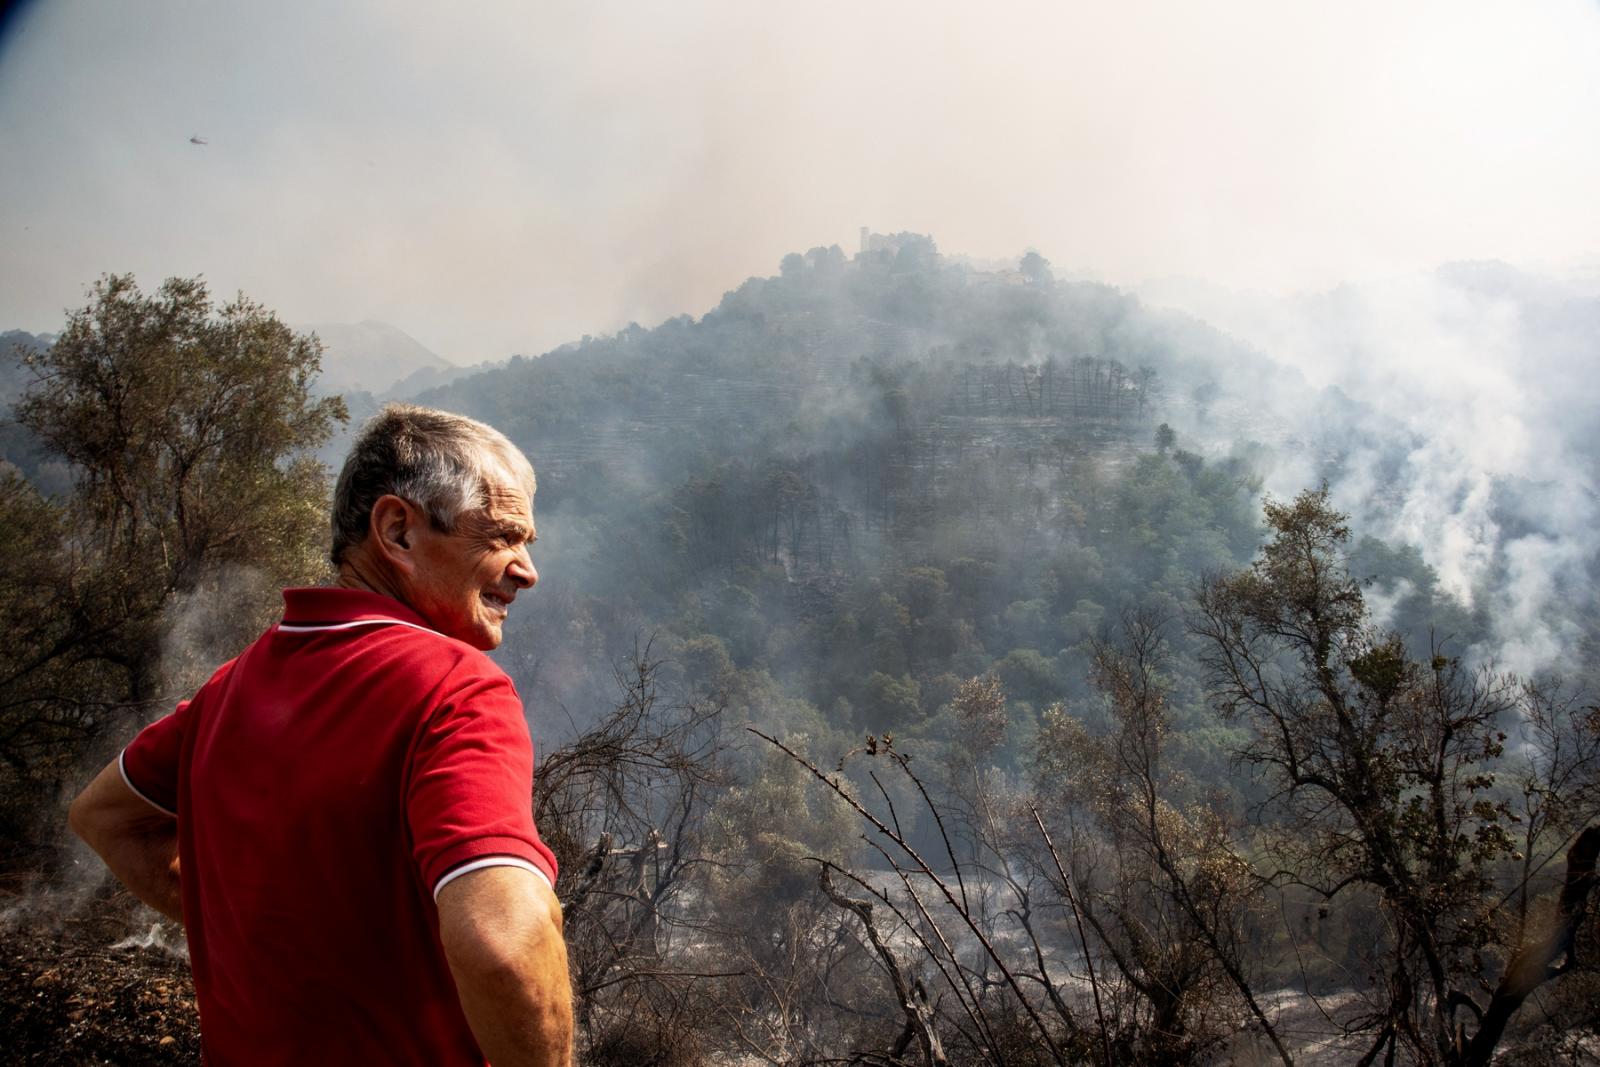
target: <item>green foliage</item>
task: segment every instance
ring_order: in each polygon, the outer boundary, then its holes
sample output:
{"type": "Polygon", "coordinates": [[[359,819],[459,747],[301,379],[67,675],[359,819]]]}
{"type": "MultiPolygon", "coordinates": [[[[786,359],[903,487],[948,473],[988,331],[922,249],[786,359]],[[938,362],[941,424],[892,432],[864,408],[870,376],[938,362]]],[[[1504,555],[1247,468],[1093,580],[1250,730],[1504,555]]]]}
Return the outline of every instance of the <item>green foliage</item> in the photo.
{"type": "Polygon", "coordinates": [[[14,844],[29,842],[37,830],[37,806],[49,785],[73,773],[75,757],[93,742],[126,690],[125,674],[118,665],[102,661],[94,647],[102,618],[117,619],[117,593],[90,580],[90,565],[70,546],[68,512],[13,474],[0,477],[0,523],[7,532],[7,548],[0,556],[0,751],[0,835],[14,844]]]}
{"type": "MultiPolygon", "coordinates": [[[[715,913],[731,916],[766,916],[775,919],[808,900],[816,883],[818,858],[837,863],[848,863],[860,845],[848,810],[839,799],[812,788],[805,770],[779,753],[766,754],[746,784],[728,790],[712,809],[708,831],[710,852],[718,861],[708,888],[715,913]]],[[[783,956],[796,950],[795,934],[776,921],[745,926],[742,951],[771,969],[779,965],[783,956]]],[[[790,742],[803,747],[804,737],[790,737],[790,742]]]]}
{"type": "Polygon", "coordinates": [[[866,720],[877,728],[903,729],[921,719],[920,685],[906,673],[897,678],[875,670],[867,679],[863,692],[864,710],[871,717],[866,720]]]}
{"type": "Polygon", "coordinates": [[[705,634],[681,642],[672,652],[677,667],[681,670],[685,681],[715,690],[724,690],[733,685],[736,677],[735,667],[724,642],[716,636],[705,634]]]}
{"type": "Polygon", "coordinates": [[[1005,690],[999,678],[994,675],[969,678],[961,684],[951,702],[960,730],[960,751],[963,758],[978,763],[1003,744],[1006,738],[1008,721],[1005,690]]]}
{"type": "Polygon", "coordinates": [[[1039,705],[1050,702],[1063,688],[1063,681],[1054,661],[1032,648],[1015,648],[995,662],[994,670],[1004,684],[1006,691],[1016,699],[1039,705]]]}
{"type": "Polygon", "coordinates": [[[200,280],[169,279],[154,296],[144,297],[129,276],[110,276],[95,285],[92,304],[72,314],[53,347],[28,359],[36,382],[15,407],[16,419],[73,467],[77,483],[72,505],[79,537],[130,566],[158,571],[158,597],[188,586],[205,566],[242,562],[285,580],[317,574],[325,472],[309,455],[346,416],[339,398],[313,398],[310,388],[321,362],[315,339],[295,336],[270,313],[242,298],[216,309],[200,280]]]}
{"type": "Polygon", "coordinates": [[[1032,794],[1040,799],[1042,809],[1053,812],[1066,811],[1094,796],[1105,786],[1096,784],[1095,776],[1097,745],[1082,718],[1071,713],[1064,703],[1056,702],[1043,711],[1024,765],[1032,794]]]}
{"type": "Polygon", "coordinates": [[[166,637],[174,633],[173,610],[188,597],[204,609],[205,625],[184,635],[210,645],[207,670],[256,632],[277,601],[276,587],[312,581],[326,572],[327,472],[312,454],[346,415],[341,400],[311,395],[321,353],[314,339],[296,336],[270,313],[241,297],[217,308],[200,280],[172,279],[146,297],[128,276],[108,276],[94,286],[89,305],[72,313],[54,345],[25,357],[32,382],[14,406],[15,417],[47,450],[70,466],[73,490],[60,502],[45,501],[14,480],[7,483],[0,505],[23,537],[9,574],[0,665],[11,698],[0,722],[0,754],[11,774],[4,792],[64,775],[81,754],[103,743],[111,723],[158,710],[173,690],[166,637]]]}
{"type": "Polygon", "coordinates": [[[1498,787],[1498,774],[1515,770],[1504,761],[1507,730],[1519,722],[1568,722],[1546,735],[1564,738],[1526,771],[1524,791],[1562,790],[1576,797],[1584,775],[1592,775],[1592,740],[1547,706],[1547,696],[1517,679],[1465,668],[1458,659],[1432,649],[1425,660],[1413,659],[1400,635],[1378,631],[1369,623],[1360,583],[1349,575],[1346,518],[1330,507],[1327,486],[1300,494],[1291,503],[1268,501],[1265,511],[1273,535],[1250,568],[1214,577],[1202,584],[1192,630],[1206,645],[1203,659],[1220,705],[1250,732],[1243,757],[1266,771],[1274,788],[1277,862],[1296,879],[1331,900],[1352,887],[1365,887],[1374,893],[1390,935],[1374,948],[1374,965],[1393,989],[1404,991],[1367,1024],[1385,1042],[1407,1045],[1422,1062],[1487,1062],[1469,1057],[1457,1031],[1457,1010],[1472,1004],[1476,1023],[1484,1022],[1472,989],[1484,981],[1484,956],[1519,950],[1525,927],[1506,923],[1499,912],[1505,900],[1530,893],[1528,855],[1517,851],[1516,822],[1505,792],[1498,787]],[[1521,865],[1521,885],[1500,880],[1521,865]]]}

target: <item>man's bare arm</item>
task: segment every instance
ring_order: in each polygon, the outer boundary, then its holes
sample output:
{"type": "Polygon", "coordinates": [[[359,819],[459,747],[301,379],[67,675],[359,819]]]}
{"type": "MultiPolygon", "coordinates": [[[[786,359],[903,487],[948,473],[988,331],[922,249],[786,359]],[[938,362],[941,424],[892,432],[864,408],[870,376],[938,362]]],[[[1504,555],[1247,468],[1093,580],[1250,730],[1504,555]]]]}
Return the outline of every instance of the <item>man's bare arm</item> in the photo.
{"type": "Polygon", "coordinates": [[[183,922],[179,873],[176,818],[158,809],[134,792],[123,779],[116,760],[106,766],[73,802],[69,812],[69,823],[74,832],[98,853],[115,876],[140,900],[175,921],[183,922]]]}
{"type": "Polygon", "coordinates": [[[497,1067],[570,1067],[573,1029],[571,995],[559,901],[541,877],[519,867],[493,866],[463,874],[441,888],[437,899],[441,941],[456,983],[463,1010],[484,1054],[497,1067]]]}

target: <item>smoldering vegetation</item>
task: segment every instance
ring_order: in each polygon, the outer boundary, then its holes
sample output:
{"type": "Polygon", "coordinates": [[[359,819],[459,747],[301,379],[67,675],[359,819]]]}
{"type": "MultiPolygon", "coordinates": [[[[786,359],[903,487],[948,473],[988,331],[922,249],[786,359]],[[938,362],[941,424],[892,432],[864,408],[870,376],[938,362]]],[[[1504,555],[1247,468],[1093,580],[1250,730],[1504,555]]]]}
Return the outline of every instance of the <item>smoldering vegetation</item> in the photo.
{"type": "MultiPolygon", "coordinates": [[[[560,857],[583,1061],[593,1064],[814,1063],[1590,1062],[1597,1047],[1592,908],[1600,722],[1593,708],[1592,507],[1593,418],[1541,369],[1575,365],[1596,301],[1526,281],[1483,295],[1481,272],[1441,273],[1399,337],[1363,298],[1330,296],[1291,343],[1240,315],[1219,326],[1101,285],[1057,280],[1040,255],[986,268],[942,256],[928,237],[878,235],[860,255],[817,247],[734,289],[710,313],[583,340],[456,380],[418,399],[491,421],[524,447],[538,468],[539,588],[513,611],[499,657],[525,697],[540,759],[534,811],[560,857]],[[1526,378],[1498,415],[1473,385],[1509,351],[1526,378]],[[1399,353],[1427,338],[1432,360],[1407,368],[1399,353]],[[1499,323],[1491,355],[1470,347],[1485,323],[1499,323]],[[1524,450],[1502,463],[1492,434],[1524,450]]],[[[276,569],[220,554],[171,583],[158,618],[166,673],[192,668],[232,633],[213,605],[223,582],[253,604],[276,569]]],[[[19,431],[7,458],[41,486],[52,454],[19,431]]],[[[64,868],[38,847],[35,884],[60,883],[64,868]]],[[[20,480],[6,506],[49,510],[20,480]]]]}
{"type": "MultiPolygon", "coordinates": [[[[1567,670],[1575,654],[1588,659],[1584,635],[1593,629],[1589,596],[1596,545],[1595,524],[1597,386],[1592,372],[1600,320],[1600,289],[1591,278],[1560,279],[1528,273],[1499,262],[1450,263],[1428,274],[1343,286],[1330,292],[1279,299],[1175,282],[1147,288],[1149,300],[1188,311],[1263,350],[1305,376],[1317,389],[1263,387],[1252,391],[1257,410],[1307,425],[1314,450],[1264,455],[1261,469],[1268,488],[1284,496],[1323,477],[1332,483],[1335,501],[1364,530],[1392,542],[1417,546],[1453,597],[1484,609],[1488,633],[1478,652],[1518,671],[1567,670]]],[[[1204,404],[1173,414],[1174,423],[1208,443],[1228,439],[1227,427],[1210,425],[1204,404]]]]}
{"type": "MultiPolygon", "coordinates": [[[[1359,572],[1383,618],[1416,641],[1433,629],[1466,655],[1523,672],[1581,673],[1595,622],[1585,590],[1593,576],[1595,436],[1587,375],[1600,299],[1499,265],[1462,266],[1372,291],[1344,290],[1280,307],[1229,294],[1155,292],[1154,299],[1213,315],[1235,333],[1098,284],[1056,281],[1036,253],[1016,270],[974,268],[910,234],[854,258],[826,248],[788,257],[778,277],[748,280],[708,315],[587,339],[423,396],[506,425],[541,469],[540,546],[547,609],[572,605],[577,617],[559,626],[527,618],[543,640],[520,643],[545,662],[545,689],[567,706],[595,706],[608,669],[640,632],[718,635],[741,668],[758,660],[820,710],[864,701],[789,638],[864,612],[841,597],[875,582],[906,605],[908,572],[931,561],[950,584],[966,565],[980,569],[982,605],[963,595],[980,647],[968,674],[1022,647],[1054,658],[1090,637],[1099,613],[1154,594],[1181,605],[1196,575],[1246,560],[1259,540],[1259,499],[1329,483],[1333,504],[1355,521],[1359,572]],[[777,644],[757,649],[758,631],[703,620],[749,593],[777,644]],[[1004,614],[1043,611],[1042,627],[1005,630],[1004,614]],[[596,642],[558,663],[560,646],[576,631],[596,642]],[[627,616],[597,622],[582,609],[627,616]]],[[[921,654],[915,647],[873,661],[897,677],[921,654]]],[[[1057,681],[1081,692],[1082,656],[1057,681]]]]}

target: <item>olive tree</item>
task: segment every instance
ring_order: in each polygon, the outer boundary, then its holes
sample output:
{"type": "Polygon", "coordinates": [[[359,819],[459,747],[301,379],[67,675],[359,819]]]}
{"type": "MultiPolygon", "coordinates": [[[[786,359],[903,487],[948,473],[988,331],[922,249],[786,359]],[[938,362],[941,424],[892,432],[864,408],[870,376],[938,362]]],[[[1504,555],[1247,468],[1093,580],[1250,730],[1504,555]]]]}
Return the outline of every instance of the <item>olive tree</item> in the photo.
{"type": "Polygon", "coordinates": [[[1399,637],[1371,625],[1360,585],[1345,564],[1350,531],[1323,488],[1265,506],[1271,537],[1252,566],[1203,581],[1191,622],[1218,706],[1250,729],[1254,740],[1241,755],[1271,782],[1281,877],[1330,901],[1350,895],[1374,902],[1381,927],[1371,963],[1376,982],[1370,1011],[1354,1025],[1371,1037],[1362,1063],[1400,1053],[1421,1063],[1485,1064],[1521,1003],[1536,987],[1572,968],[1571,945],[1585,915],[1600,839],[1592,800],[1598,741],[1594,719],[1550,690],[1484,667],[1473,668],[1436,648],[1416,658],[1399,637]],[[1567,879],[1556,894],[1553,860],[1568,849],[1567,879]],[[1531,797],[1537,818],[1516,812],[1531,797]]]}
{"type": "Polygon", "coordinates": [[[21,537],[0,568],[6,598],[0,654],[0,754],[5,798],[39,794],[35,787],[56,780],[132,716],[152,714],[171,697],[172,634],[201,617],[210,628],[207,655],[235,652],[276,606],[279,585],[312,581],[324,573],[328,477],[313,453],[347,417],[342,399],[312,394],[322,349],[313,335],[296,335],[273,314],[242,296],[218,307],[201,279],[169,279],[153,294],[142,293],[131,276],[105,276],[91,288],[89,304],[71,313],[54,345],[22,356],[31,381],[14,407],[14,419],[73,472],[71,492],[49,499],[13,476],[0,491],[4,522],[21,537]]]}

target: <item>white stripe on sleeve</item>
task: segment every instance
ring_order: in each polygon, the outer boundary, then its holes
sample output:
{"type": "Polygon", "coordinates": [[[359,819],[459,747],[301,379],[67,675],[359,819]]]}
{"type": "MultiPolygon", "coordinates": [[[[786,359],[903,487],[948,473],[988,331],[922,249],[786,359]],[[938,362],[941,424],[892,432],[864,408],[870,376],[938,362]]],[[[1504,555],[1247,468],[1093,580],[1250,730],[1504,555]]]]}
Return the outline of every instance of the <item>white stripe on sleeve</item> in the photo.
{"type": "Polygon", "coordinates": [[[549,877],[535,865],[520,857],[508,855],[490,855],[473,860],[456,867],[441,877],[434,887],[432,892],[435,900],[443,887],[455,879],[470,872],[494,866],[507,866],[525,869],[535,874],[554,890],[549,877]]]}
{"type": "Polygon", "coordinates": [[[119,752],[117,761],[119,772],[124,782],[131,791],[141,799],[159,811],[174,818],[178,817],[177,813],[157,803],[140,790],[133,783],[126,772],[124,758],[126,748],[119,752]]]}

